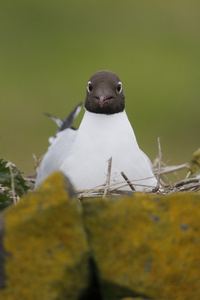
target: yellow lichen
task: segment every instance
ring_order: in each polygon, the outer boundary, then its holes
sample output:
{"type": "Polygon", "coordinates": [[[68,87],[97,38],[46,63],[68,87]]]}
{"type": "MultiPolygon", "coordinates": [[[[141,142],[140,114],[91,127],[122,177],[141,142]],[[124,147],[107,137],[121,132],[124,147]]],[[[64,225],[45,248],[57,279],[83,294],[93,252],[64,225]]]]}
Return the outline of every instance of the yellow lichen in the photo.
{"type": "Polygon", "coordinates": [[[68,184],[60,173],[51,176],[39,189],[23,198],[17,206],[10,209],[6,212],[4,247],[8,254],[5,266],[5,270],[7,279],[6,284],[6,288],[0,292],[0,299],[14,300],[23,299],[29,300],[44,299],[76,299],[81,291],[87,287],[88,283],[88,247],[85,233],[82,222],[81,208],[77,209],[75,197],[69,195],[69,185],[68,190],[63,187],[68,184]],[[79,285],[76,284],[78,279],[79,285]]]}
{"type": "Polygon", "coordinates": [[[89,287],[89,278],[95,274],[104,300],[117,299],[138,299],[142,298],[158,300],[163,299],[200,300],[200,264],[199,260],[200,238],[200,193],[180,193],[163,196],[140,193],[135,193],[133,197],[126,196],[118,199],[84,199],[81,207],[70,184],[60,172],[53,175],[36,190],[22,199],[18,205],[6,211],[0,221],[5,220],[5,233],[3,243],[4,250],[8,253],[4,268],[7,277],[5,289],[0,289],[0,299],[13,300],[40,299],[47,300],[61,299],[79,300],[83,291],[89,287]],[[94,263],[93,269],[88,267],[90,254],[94,263]]]}
{"type": "MultiPolygon", "coordinates": [[[[84,214],[86,227],[90,238],[89,242],[92,249],[95,261],[98,266],[100,281],[109,283],[115,286],[122,286],[128,290],[132,290],[133,296],[134,292],[139,295],[147,295],[147,298],[158,299],[199,299],[200,295],[200,275],[199,259],[200,237],[200,196],[196,194],[175,194],[167,196],[154,196],[146,194],[137,194],[132,198],[125,197],[115,201],[103,200],[95,200],[95,204],[90,201],[85,201],[84,205],[84,214]]],[[[103,292],[105,299],[109,299],[110,296],[105,288],[103,292]]],[[[113,297],[115,297],[115,291],[113,288],[113,297]]],[[[119,295],[123,297],[123,292],[119,295]]]]}
{"type": "Polygon", "coordinates": [[[200,171],[200,148],[198,149],[194,152],[191,160],[189,164],[189,170],[191,173],[192,174],[196,173],[199,169],[200,171]]]}

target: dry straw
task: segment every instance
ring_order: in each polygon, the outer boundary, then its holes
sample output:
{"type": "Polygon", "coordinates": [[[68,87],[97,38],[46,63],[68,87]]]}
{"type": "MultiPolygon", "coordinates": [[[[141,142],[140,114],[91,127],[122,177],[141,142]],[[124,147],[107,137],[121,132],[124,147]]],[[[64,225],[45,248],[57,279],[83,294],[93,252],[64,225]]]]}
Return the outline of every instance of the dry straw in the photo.
{"type": "MultiPolygon", "coordinates": [[[[193,153],[192,159],[189,163],[185,163],[180,165],[170,166],[166,166],[162,161],[162,154],[160,138],[158,138],[158,156],[155,160],[153,164],[154,169],[154,173],[156,177],[158,182],[156,188],[144,185],[142,185],[140,179],[136,180],[131,180],[122,170],[121,172],[122,180],[116,183],[110,183],[111,178],[112,162],[112,156],[108,161],[108,165],[105,183],[90,189],[82,190],[77,191],[77,196],[80,201],[85,198],[102,197],[118,197],[122,195],[132,195],[135,191],[138,185],[143,186],[144,190],[147,189],[148,193],[159,194],[164,194],[162,195],[178,192],[191,192],[200,191],[200,176],[195,176],[196,171],[200,170],[200,149],[193,153]],[[168,180],[167,175],[173,174],[176,179],[177,173],[182,170],[186,171],[187,174],[183,181],[178,180],[174,183],[168,180]],[[125,190],[123,189],[129,185],[130,191],[125,190]]],[[[30,177],[26,178],[32,187],[34,183],[34,177],[30,177]]],[[[35,163],[38,167],[38,159],[37,164],[35,163]]],[[[144,180],[148,178],[142,179],[144,180]]]]}
{"type": "MultiPolygon", "coordinates": [[[[104,184],[85,190],[81,190],[77,191],[77,196],[80,201],[85,198],[104,197],[118,197],[124,195],[131,195],[134,193],[138,186],[142,186],[143,188],[148,190],[147,193],[160,194],[164,195],[173,193],[178,192],[193,192],[200,191],[200,175],[196,175],[200,172],[200,148],[196,151],[194,153],[190,162],[179,165],[173,166],[166,166],[162,161],[162,153],[161,149],[160,138],[158,138],[158,156],[155,160],[153,164],[154,169],[154,173],[157,179],[157,184],[156,188],[154,187],[146,186],[145,184],[141,184],[142,180],[132,180],[121,170],[121,181],[114,183],[110,183],[111,179],[112,161],[112,156],[108,161],[108,166],[107,170],[106,181],[104,184]],[[167,175],[173,174],[176,179],[177,173],[182,170],[183,170],[187,173],[183,180],[178,180],[174,183],[168,180],[167,175]],[[124,190],[129,187],[130,191],[124,190]]],[[[11,181],[11,188],[10,197],[12,202],[16,204],[19,200],[19,197],[16,195],[15,190],[12,170],[11,165],[14,165],[10,163],[8,165],[10,171],[11,181]]],[[[33,190],[35,181],[35,175],[26,177],[27,184],[30,188],[30,191],[33,190]]],[[[34,155],[35,165],[36,169],[38,169],[38,164],[39,162],[34,155]]],[[[6,189],[0,184],[0,191],[4,191],[6,189]]],[[[145,178],[144,180],[149,178],[145,178]]]]}

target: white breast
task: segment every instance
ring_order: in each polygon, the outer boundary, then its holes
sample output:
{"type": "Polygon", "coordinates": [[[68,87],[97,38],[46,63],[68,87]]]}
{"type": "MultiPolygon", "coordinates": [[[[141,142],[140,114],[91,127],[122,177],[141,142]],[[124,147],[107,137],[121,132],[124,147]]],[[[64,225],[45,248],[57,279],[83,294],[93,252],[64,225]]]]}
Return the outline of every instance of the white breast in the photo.
{"type": "Polygon", "coordinates": [[[153,174],[151,165],[147,157],[139,148],[132,128],[125,112],[125,111],[111,115],[96,114],[86,111],[78,131],[76,139],[69,155],[62,164],[60,170],[69,177],[73,184],[78,190],[85,189],[89,189],[102,184],[105,183],[109,157],[112,157],[112,171],[111,179],[112,183],[120,182],[124,181],[120,173],[123,171],[130,180],[138,180],[132,183],[135,185],[136,190],[143,190],[145,184],[148,189],[155,186],[157,182],[153,174]]]}

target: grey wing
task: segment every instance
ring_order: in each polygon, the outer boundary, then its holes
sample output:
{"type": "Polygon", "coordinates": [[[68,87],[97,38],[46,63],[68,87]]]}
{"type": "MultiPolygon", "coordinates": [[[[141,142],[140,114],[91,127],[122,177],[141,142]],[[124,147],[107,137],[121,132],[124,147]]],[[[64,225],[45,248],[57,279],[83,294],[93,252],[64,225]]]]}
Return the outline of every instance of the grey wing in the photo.
{"type": "Polygon", "coordinates": [[[58,131],[61,131],[67,129],[65,128],[70,128],[72,125],[74,120],[75,120],[79,113],[81,109],[82,103],[82,102],[78,104],[75,108],[67,117],[63,122],[61,126],[60,126],[58,131]]]}
{"type": "MultiPolygon", "coordinates": [[[[69,115],[68,115],[64,121],[61,119],[51,114],[47,113],[45,113],[45,115],[52,119],[57,125],[59,128],[57,132],[59,132],[71,127],[73,123],[73,122],[78,115],[81,109],[82,103],[81,101],[69,115]]],[[[51,145],[56,136],[52,137],[49,137],[49,142],[51,145]]]]}

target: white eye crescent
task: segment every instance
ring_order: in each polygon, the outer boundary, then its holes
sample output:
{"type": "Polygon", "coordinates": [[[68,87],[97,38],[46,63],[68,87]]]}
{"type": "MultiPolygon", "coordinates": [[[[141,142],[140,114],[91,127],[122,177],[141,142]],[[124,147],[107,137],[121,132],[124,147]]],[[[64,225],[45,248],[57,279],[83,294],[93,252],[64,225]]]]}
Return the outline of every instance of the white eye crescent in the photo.
{"type": "Polygon", "coordinates": [[[117,92],[120,93],[121,93],[123,89],[122,86],[122,82],[118,82],[117,87],[117,92]]]}
{"type": "Polygon", "coordinates": [[[89,93],[92,92],[93,87],[92,86],[91,81],[88,81],[87,90],[89,93]]]}

